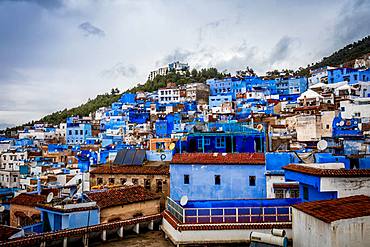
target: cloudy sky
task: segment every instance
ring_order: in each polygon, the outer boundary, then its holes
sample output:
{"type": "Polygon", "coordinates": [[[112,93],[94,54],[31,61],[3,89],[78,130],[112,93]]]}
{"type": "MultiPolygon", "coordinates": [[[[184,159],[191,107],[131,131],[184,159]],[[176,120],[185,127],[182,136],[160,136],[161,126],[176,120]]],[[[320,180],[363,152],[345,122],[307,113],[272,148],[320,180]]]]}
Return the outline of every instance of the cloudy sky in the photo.
{"type": "Polygon", "coordinates": [[[0,0],[0,127],[18,124],[37,119],[46,114],[58,110],[78,105],[100,93],[109,92],[113,86],[123,90],[146,80],[149,71],[175,60],[186,62],[196,68],[212,66],[230,72],[250,66],[260,74],[271,69],[290,68],[294,69],[316,61],[347,44],[370,34],[370,0],[340,0],[336,1],[326,0],[303,1],[291,0],[251,1],[245,0],[184,0],[180,1],[160,0],[137,1],[109,0],[0,0]]]}

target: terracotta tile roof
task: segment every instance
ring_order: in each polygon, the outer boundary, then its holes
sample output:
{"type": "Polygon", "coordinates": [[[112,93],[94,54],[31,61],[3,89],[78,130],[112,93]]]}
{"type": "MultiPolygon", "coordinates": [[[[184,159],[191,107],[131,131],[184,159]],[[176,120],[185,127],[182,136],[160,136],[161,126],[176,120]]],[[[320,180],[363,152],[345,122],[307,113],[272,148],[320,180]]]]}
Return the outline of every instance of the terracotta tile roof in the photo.
{"type": "Polygon", "coordinates": [[[293,225],[289,222],[277,223],[276,222],[270,223],[220,223],[198,224],[186,224],[182,223],[172,216],[173,215],[166,210],[162,214],[163,218],[175,229],[178,231],[183,231],[216,230],[225,230],[248,229],[270,229],[274,228],[279,229],[291,229],[293,225]]]}
{"type": "Polygon", "coordinates": [[[327,223],[330,223],[337,220],[355,218],[359,217],[370,216],[370,197],[362,195],[353,196],[330,200],[325,200],[309,202],[301,203],[292,206],[305,213],[323,221],[327,223]]]}
{"type": "Polygon", "coordinates": [[[20,231],[21,231],[21,229],[4,225],[0,225],[0,241],[5,241],[7,240],[12,236],[20,231]]]}
{"type": "Polygon", "coordinates": [[[300,165],[293,164],[289,164],[289,165],[283,167],[284,170],[286,170],[298,172],[316,176],[325,177],[370,177],[370,169],[354,169],[350,170],[344,169],[324,169],[316,168],[300,165]]]}
{"type": "Polygon", "coordinates": [[[10,200],[9,204],[14,204],[28,206],[35,207],[36,205],[40,203],[44,203],[46,200],[46,196],[42,195],[34,194],[29,194],[23,193],[19,195],[10,200]]]}
{"type": "Polygon", "coordinates": [[[297,183],[273,183],[273,188],[284,189],[297,189],[299,188],[299,184],[297,183]]]}
{"type": "Polygon", "coordinates": [[[144,166],[130,165],[114,166],[104,165],[96,168],[89,173],[94,174],[136,174],[157,175],[168,175],[169,173],[169,166],[144,166]]]}
{"type": "Polygon", "coordinates": [[[105,208],[120,205],[124,205],[139,202],[159,199],[161,196],[150,191],[141,186],[128,186],[128,187],[116,189],[111,189],[102,191],[92,192],[88,192],[87,195],[91,201],[95,201],[100,208],[105,208]]]}
{"type": "Polygon", "coordinates": [[[225,154],[219,153],[184,153],[182,154],[176,154],[174,155],[171,163],[174,164],[258,164],[265,165],[265,157],[264,153],[229,153],[225,154]]]}
{"type": "Polygon", "coordinates": [[[26,246],[24,247],[40,245],[40,243],[45,242],[48,244],[67,237],[80,237],[87,233],[92,232],[98,232],[104,230],[111,230],[116,229],[122,226],[127,226],[132,225],[143,222],[150,222],[151,220],[156,221],[161,220],[162,217],[160,213],[153,215],[135,218],[121,221],[117,221],[110,223],[106,223],[94,225],[87,228],[87,227],[63,230],[54,232],[47,232],[39,234],[35,234],[31,235],[25,237],[12,239],[5,242],[0,242],[0,247],[4,246],[11,247],[19,247],[26,246]]]}

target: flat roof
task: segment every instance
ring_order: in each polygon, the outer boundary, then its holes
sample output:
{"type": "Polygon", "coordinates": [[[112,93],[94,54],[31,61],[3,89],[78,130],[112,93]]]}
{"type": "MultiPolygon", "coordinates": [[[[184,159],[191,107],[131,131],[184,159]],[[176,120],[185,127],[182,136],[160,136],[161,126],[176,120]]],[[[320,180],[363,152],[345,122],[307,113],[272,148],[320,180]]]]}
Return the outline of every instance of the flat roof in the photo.
{"type": "Polygon", "coordinates": [[[305,213],[323,221],[329,223],[339,220],[344,219],[348,219],[367,216],[370,216],[370,197],[362,195],[353,196],[330,200],[324,200],[316,201],[301,203],[293,205],[293,207],[305,213]]]}

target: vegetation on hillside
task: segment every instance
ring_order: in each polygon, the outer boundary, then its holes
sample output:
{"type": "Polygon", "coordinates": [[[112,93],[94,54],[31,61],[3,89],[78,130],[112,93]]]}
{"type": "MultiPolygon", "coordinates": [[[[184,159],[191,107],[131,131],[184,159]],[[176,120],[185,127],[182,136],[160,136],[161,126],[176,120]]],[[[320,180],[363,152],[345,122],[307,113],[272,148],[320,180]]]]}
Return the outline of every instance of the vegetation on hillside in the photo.
{"type": "Polygon", "coordinates": [[[134,93],[141,91],[152,92],[164,87],[169,83],[176,83],[176,85],[182,85],[190,83],[200,82],[204,82],[208,79],[215,78],[221,79],[226,76],[230,76],[230,74],[225,74],[221,73],[215,68],[204,69],[199,70],[194,69],[190,71],[187,71],[183,74],[171,72],[168,74],[163,76],[159,75],[155,77],[152,81],[148,80],[145,84],[139,85],[127,91],[134,93]]]}
{"type": "Polygon", "coordinates": [[[325,66],[337,66],[348,63],[352,61],[365,55],[370,53],[370,35],[360,40],[348,45],[341,49],[335,52],[331,55],[327,57],[325,57],[319,62],[309,67],[313,69],[319,68],[325,66]]]}

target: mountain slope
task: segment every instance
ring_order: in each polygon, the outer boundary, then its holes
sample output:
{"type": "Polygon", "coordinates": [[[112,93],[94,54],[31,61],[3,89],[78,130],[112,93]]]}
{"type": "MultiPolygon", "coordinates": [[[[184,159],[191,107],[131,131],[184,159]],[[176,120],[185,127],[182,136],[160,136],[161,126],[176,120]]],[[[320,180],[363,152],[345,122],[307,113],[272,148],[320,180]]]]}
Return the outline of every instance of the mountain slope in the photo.
{"type": "Polygon", "coordinates": [[[335,52],[329,56],[328,57],[324,57],[321,61],[317,63],[310,67],[313,69],[325,66],[338,66],[343,64],[347,64],[350,66],[352,65],[347,63],[349,63],[355,62],[354,61],[354,60],[363,56],[370,53],[370,35],[358,41],[348,45],[341,49],[335,52]]]}

